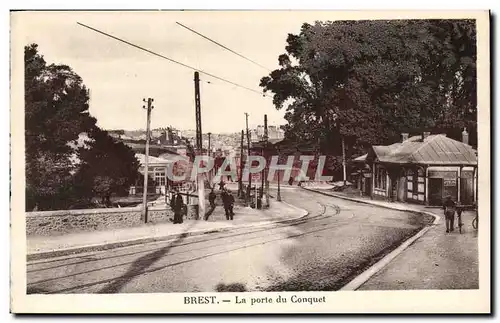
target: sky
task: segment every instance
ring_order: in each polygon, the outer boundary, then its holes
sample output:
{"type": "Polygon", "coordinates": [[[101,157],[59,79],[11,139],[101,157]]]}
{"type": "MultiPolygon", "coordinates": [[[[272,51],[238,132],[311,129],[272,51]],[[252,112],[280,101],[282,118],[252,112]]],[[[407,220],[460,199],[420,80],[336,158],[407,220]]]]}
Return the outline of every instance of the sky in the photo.
{"type": "MultiPolygon", "coordinates": [[[[97,118],[99,126],[106,129],[146,129],[146,116],[142,100],[149,97],[154,99],[151,123],[152,128],[171,126],[181,129],[195,129],[194,87],[193,76],[194,71],[157,57],[80,26],[77,21],[136,44],[183,63],[261,92],[258,81],[270,71],[225,50],[175,23],[181,23],[272,70],[278,67],[278,55],[285,53],[286,39],[289,33],[297,34],[304,22],[312,23],[316,20],[331,20],[332,12],[254,11],[161,11],[144,12],[17,12],[12,15],[12,30],[19,44],[38,43],[40,52],[48,63],[59,63],[68,65],[82,77],[84,83],[90,90],[90,113],[97,118]]],[[[263,123],[265,113],[268,117],[268,125],[285,125],[284,111],[275,109],[271,98],[233,86],[200,73],[202,128],[203,133],[238,132],[245,128],[245,112],[249,113],[249,126],[253,128],[263,123]]]]}

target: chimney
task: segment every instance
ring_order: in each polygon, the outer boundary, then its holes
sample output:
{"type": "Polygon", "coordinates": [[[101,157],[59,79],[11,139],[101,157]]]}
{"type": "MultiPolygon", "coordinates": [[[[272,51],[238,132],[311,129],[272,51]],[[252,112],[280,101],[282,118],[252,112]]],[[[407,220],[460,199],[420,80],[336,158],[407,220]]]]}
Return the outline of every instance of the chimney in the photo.
{"type": "Polygon", "coordinates": [[[428,137],[430,134],[430,132],[423,132],[422,137],[422,141],[425,141],[428,137]]]}
{"type": "Polygon", "coordinates": [[[409,133],[401,133],[402,142],[404,142],[408,140],[409,138],[409,133]]]}
{"type": "Polygon", "coordinates": [[[469,145],[469,135],[465,127],[464,128],[464,129],[462,133],[462,142],[467,145],[469,145]]]}

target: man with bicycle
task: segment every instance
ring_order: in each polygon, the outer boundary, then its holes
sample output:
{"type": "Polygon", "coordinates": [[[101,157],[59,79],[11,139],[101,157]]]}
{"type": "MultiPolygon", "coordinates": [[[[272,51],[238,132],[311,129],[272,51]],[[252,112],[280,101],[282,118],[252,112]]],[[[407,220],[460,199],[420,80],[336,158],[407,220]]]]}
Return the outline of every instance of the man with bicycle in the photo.
{"type": "Polygon", "coordinates": [[[443,208],[445,217],[446,229],[446,233],[453,232],[454,230],[454,219],[456,208],[456,203],[452,200],[451,196],[448,195],[443,203],[443,208]]]}

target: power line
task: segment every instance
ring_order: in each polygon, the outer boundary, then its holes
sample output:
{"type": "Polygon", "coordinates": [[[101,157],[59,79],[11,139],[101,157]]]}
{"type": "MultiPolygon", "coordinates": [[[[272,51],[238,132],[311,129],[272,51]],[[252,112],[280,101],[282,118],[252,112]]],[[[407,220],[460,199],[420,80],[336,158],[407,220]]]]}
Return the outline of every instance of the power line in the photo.
{"type": "Polygon", "coordinates": [[[266,94],[256,90],[239,84],[226,79],[193,67],[183,63],[177,61],[160,54],[148,49],[132,43],[125,40],[102,31],[79,22],[77,24],[96,32],[116,40],[123,43],[141,50],[153,55],[167,60],[171,62],[201,73],[219,80],[252,92],[257,93],[265,97],[271,97],[266,94]]]}
{"type": "Polygon", "coordinates": [[[178,22],[176,22],[177,24],[186,29],[196,34],[221,47],[234,54],[235,54],[244,59],[251,62],[256,65],[270,72],[272,71],[272,70],[264,66],[249,58],[248,58],[241,54],[214,40],[190,28],[178,22]]]}

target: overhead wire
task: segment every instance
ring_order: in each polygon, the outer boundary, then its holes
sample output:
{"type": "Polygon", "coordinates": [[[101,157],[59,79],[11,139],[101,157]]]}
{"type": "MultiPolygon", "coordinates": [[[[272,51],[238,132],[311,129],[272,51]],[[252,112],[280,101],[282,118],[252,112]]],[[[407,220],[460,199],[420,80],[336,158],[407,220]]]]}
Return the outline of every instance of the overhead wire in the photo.
{"type": "Polygon", "coordinates": [[[254,64],[270,72],[272,71],[272,70],[245,56],[237,52],[218,42],[214,40],[209,37],[202,34],[193,29],[182,24],[178,22],[176,22],[177,24],[186,29],[213,43],[222,48],[254,64]]]}
{"type": "Polygon", "coordinates": [[[213,78],[235,86],[258,94],[264,97],[272,97],[259,91],[226,79],[222,77],[217,76],[213,74],[172,59],[161,54],[155,52],[151,50],[135,44],[123,39],[100,30],[82,23],[77,22],[77,24],[98,33],[126,44],[130,46],[146,52],[152,55],[162,58],[171,62],[200,73],[213,78]]]}

